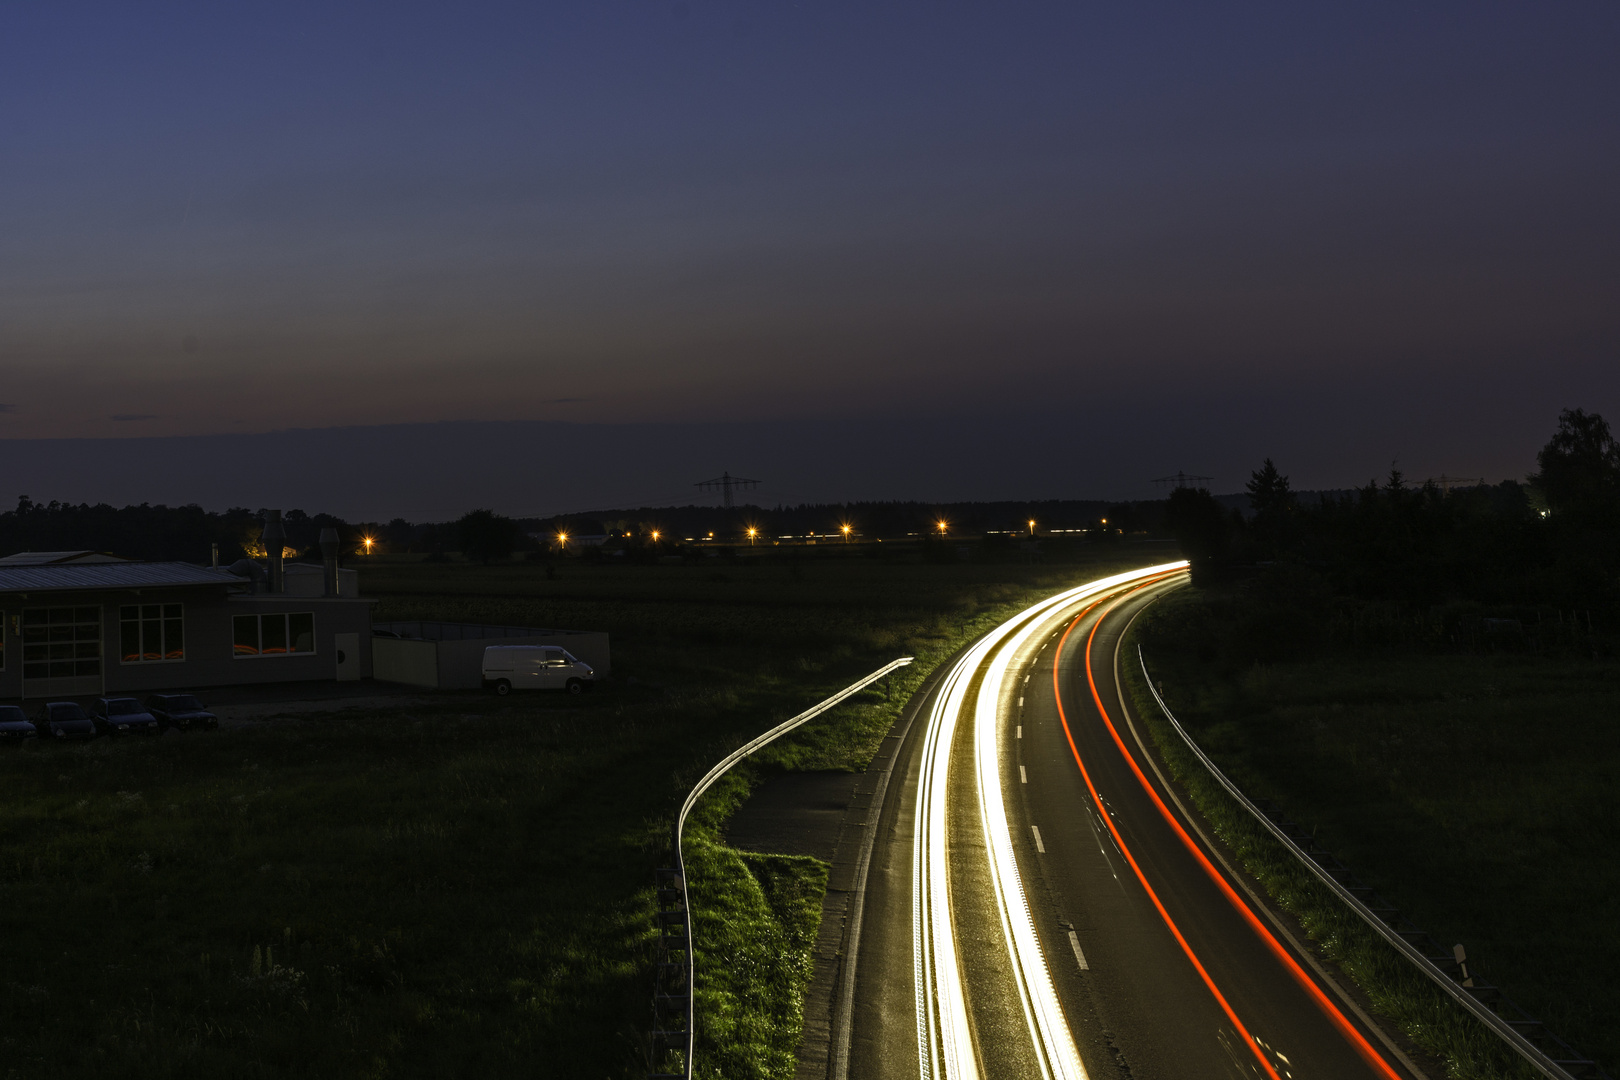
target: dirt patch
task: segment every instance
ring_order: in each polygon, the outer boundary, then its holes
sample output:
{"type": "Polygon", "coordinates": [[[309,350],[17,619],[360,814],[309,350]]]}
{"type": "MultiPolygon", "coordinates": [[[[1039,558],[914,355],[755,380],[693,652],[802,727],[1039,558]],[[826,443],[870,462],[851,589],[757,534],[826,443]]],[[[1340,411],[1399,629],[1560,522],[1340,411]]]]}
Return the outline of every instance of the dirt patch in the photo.
{"type": "Polygon", "coordinates": [[[845,813],[864,774],[848,772],[779,772],[769,774],[735,813],[724,828],[727,841],[738,849],[776,854],[809,855],[830,862],[836,852],[845,813]]]}

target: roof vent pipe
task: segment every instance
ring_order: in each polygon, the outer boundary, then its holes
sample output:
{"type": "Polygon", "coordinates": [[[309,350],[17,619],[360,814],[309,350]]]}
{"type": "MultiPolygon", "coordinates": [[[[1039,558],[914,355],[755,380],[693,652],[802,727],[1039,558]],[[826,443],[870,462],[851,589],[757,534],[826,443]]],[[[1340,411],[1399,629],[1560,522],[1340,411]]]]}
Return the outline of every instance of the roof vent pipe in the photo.
{"type": "Polygon", "coordinates": [[[267,511],[265,524],[261,536],[261,540],[266,550],[268,578],[267,591],[273,594],[280,594],[284,592],[283,550],[286,537],[279,508],[267,511]]]}
{"type": "Polygon", "coordinates": [[[339,564],[338,559],[340,543],[337,531],[334,527],[324,527],[320,534],[320,545],[323,557],[324,596],[335,597],[339,596],[339,564]]]}

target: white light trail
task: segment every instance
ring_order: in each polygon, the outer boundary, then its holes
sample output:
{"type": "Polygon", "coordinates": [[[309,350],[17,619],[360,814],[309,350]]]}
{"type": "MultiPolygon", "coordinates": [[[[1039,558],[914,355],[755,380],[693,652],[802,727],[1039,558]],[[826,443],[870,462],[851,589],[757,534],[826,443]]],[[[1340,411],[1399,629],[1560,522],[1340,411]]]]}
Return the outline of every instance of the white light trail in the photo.
{"type": "Polygon", "coordinates": [[[950,902],[946,807],[951,745],[974,673],[988,664],[973,713],[978,795],[992,885],[1029,1032],[1047,1080],[1085,1080],[1086,1074],[1057,998],[1034,929],[1016,865],[1000,782],[997,705],[1012,657],[1058,612],[1098,593],[1187,566],[1180,562],[1134,571],[1082,585],[1035,604],[981,638],[950,670],[935,697],[924,736],[913,849],[913,930],[920,1073],[927,1080],[979,1080],[980,1070],[968,1020],[950,902]]]}

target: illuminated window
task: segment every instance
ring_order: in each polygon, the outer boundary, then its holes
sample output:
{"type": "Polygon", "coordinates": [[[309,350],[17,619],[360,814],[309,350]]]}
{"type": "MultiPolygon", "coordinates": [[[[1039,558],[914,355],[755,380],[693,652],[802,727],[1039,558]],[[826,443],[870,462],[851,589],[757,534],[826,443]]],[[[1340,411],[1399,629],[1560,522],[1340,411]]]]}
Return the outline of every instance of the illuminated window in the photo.
{"type": "Polygon", "coordinates": [[[314,654],[314,623],[312,613],[276,613],[257,615],[238,615],[233,617],[233,651],[236,658],[314,654]]]}
{"type": "Polygon", "coordinates": [[[93,606],[24,609],[22,615],[23,657],[23,675],[25,679],[95,676],[100,674],[101,639],[100,608],[93,606]]]}
{"type": "Polygon", "coordinates": [[[181,604],[167,604],[123,605],[120,609],[120,657],[122,664],[185,660],[183,608],[181,604]]]}

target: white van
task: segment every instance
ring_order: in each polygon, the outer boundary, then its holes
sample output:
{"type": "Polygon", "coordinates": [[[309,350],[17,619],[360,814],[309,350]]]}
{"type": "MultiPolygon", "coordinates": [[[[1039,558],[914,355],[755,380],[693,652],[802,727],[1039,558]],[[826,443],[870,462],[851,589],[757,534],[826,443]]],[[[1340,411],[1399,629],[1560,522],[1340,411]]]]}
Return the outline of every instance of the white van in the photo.
{"type": "Polygon", "coordinates": [[[482,668],[483,685],[503,696],[515,689],[558,689],[578,694],[594,687],[595,671],[560,646],[503,645],[485,647],[482,668]]]}

